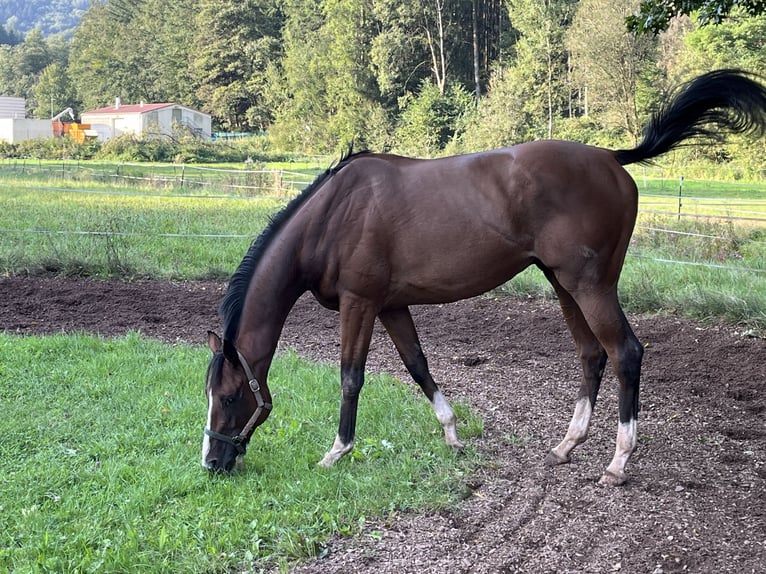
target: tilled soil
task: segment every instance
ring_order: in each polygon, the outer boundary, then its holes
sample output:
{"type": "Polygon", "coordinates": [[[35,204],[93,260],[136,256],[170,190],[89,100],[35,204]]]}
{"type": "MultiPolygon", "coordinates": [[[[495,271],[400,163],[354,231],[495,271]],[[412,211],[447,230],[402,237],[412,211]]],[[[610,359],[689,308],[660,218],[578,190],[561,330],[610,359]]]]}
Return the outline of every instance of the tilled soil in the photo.
{"type": "MultiPolygon", "coordinates": [[[[484,417],[484,436],[474,441],[493,463],[470,479],[471,494],[452,510],[422,514],[398,514],[367,526],[360,537],[331,539],[323,557],[294,568],[299,573],[392,573],[619,572],[655,574],[677,572],[733,573],[766,572],[766,342],[729,327],[704,325],[665,316],[631,316],[631,323],[645,345],[638,449],[628,465],[629,483],[614,489],[596,483],[613,453],[617,423],[615,381],[607,370],[589,440],[575,451],[572,463],[551,469],[542,464],[546,452],[564,436],[579,384],[579,368],[573,346],[555,302],[484,297],[457,303],[412,309],[434,377],[450,399],[463,399],[484,417]]],[[[0,329],[21,334],[85,331],[112,337],[133,329],[162,340],[202,343],[207,329],[221,330],[215,311],[225,289],[220,283],[114,282],[13,277],[0,279],[0,329]]],[[[291,313],[280,344],[319,361],[337,362],[339,345],[336,315],[305,296],[291,313]]],[[[386,371],[406,381],[408,377],[387,337],[377,329],[367,367],[372,371],[386,371]]]]}

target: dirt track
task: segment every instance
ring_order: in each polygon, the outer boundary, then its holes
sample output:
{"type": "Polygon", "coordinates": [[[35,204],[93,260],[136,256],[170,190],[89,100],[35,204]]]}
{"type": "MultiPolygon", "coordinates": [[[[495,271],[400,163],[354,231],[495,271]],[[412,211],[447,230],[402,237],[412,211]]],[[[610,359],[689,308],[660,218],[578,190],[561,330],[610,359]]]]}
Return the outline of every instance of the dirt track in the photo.
{"type": "MultiPolygon", "coordinates": [[[[746,337],[735,328],[702,326],[680,319],[649,316],[630,317],[637,333],[646,346],[639,426],[639,448],[628,467],[630,482],[622,488],[604,488],[595,483],[612,456],[617,422],[613,377],[607,372],[589,441],[575,450],[573,463],[550,470],[541,464],[546,452],[564,435],[580,379],[572,345],[555,303],[482,297],[450,305],[415,309],[413,313],[435,378],[451,400],[460,397],[471,403],[485,418],[485,435],[480,446],[497,461],[470,481],[474,492],[453,511],[422,515],[397,515],[380,524],[369,524],[361,538],[331,540],[325,556],[295,570],[304,573],[395,573],[606,572],[650,573],[690,572],[731,573],[766,572],[766,340],[746,337]]],[[[0,329],[14,333],[95,332],[108,336],[139,329],[148,337],[201,343],[207,328],[220,329],[215,313],[223,287],[214,283],[125,283],[3,277],[0,281],[0,329]]],[[[337,317],[304,297],[291,314],[281,342],[308,357],[335,362],[338,354],[337,317]]],[[[377,332],[368,367],[375,371],[385,370],[405,380],[407,376],[389,342],[377,332]]]]}

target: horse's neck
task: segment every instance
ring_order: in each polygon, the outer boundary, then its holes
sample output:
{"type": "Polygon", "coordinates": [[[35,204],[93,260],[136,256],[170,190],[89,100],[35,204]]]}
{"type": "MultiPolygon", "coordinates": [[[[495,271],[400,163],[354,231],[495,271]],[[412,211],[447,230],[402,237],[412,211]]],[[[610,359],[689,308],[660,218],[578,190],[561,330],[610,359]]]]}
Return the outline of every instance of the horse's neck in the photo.
{"type": "Polygon", "coordinates": [[[264,382],[286,319],[296,301],[305,290],[300,279],[300,274],[294,259],[285,252],[270,257],[261,263],[251,280],[242,314],[236,346],[253,366],[255,376],[264,382]]]}

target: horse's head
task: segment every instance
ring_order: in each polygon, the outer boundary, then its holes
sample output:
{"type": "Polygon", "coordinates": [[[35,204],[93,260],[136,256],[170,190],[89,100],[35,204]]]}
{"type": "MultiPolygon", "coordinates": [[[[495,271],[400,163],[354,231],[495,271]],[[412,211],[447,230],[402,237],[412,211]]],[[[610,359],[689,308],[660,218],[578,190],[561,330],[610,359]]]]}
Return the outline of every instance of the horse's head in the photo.
{"type": "Polygon", "coordinates": [[[212,332],[208,332],[208,346],[214,354],[208,366],[205,391],[208,403],[208,413],[202,448],[202,465],[210,471],[219,472],[230,472],[236,463],[240,463],[245,453],[247,444],[255,427],[264,422],[269,415],[271,409],[270,396],[267,389],[262,389],[244,358],[228,340],[221,341],[220,337],[212,332]]]}

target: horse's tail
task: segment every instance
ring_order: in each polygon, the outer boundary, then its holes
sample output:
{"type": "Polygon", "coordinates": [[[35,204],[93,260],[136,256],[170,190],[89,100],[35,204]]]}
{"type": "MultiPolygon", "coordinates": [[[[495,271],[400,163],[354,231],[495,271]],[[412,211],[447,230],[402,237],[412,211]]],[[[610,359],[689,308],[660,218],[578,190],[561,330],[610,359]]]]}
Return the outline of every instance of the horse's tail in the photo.
{"type": "Polygon", "coordinates": [[[644,129],[641,142],[634,149],[614,151],[615,157],[621,165],[644,162],[683,145],[687,139],[700,137],[719,142],[724,140],[726,135],[734,133],[754,133],[760,135],[766,134],[766,87],[753,79],[745,71],[729,69],[706,73],[685,84],[653,114],[648,124],[644,129]]]}

